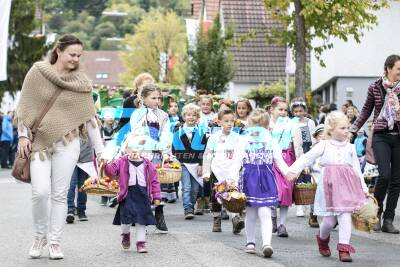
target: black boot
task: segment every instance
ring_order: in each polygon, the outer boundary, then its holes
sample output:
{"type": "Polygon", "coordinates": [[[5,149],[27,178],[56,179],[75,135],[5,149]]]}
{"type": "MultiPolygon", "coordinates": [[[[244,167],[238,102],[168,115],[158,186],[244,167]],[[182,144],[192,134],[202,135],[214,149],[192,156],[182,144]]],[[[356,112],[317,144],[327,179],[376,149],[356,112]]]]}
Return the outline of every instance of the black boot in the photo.
{"type": "Polygon", "coordinates": [[[155,207],[155,213],[156,227],[159,231],[159,232],[164,234],[168,233],[168,229],[165,222],[163,211],[163,206],[159,206],[155,207]]]}
{"type": "Polygon", "coordinates": [[[384,219],[383,221],[382,228],[382,232],[384,232],[394,234],[399,234],[400,232],[397,228],[395,228],[393,224],[393,220],[391,219],[384,219]]]}
{"type": "Polygon", "coordinates": [[[272,233],[276,233],[278,228],[277,225],[277,217],[272,217],[272,228],[273,226],[272,231],[272,233]]]}

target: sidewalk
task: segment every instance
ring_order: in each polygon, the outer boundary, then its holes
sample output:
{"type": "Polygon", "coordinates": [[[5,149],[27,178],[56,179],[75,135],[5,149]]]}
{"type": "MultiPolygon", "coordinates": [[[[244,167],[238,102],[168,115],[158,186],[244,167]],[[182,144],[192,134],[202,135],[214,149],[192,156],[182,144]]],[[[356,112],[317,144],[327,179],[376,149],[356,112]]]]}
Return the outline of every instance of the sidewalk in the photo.
{"type": "MultiPolygon", "coordinates": [[[[28,251],[33,239],[30,186],[25,184],[18,184],[9,176],[9,172],[0,171],[0,228],[0,239],[3,243],[0,253],[0,266],[113,266],[273,266],[341,266],[335,248],[337,241],[337,232],[333,232],[331,247],[333,253],[331,258],[324,258],[319,256],[315,242],[315,236],[316,230],[308,227],[306,219],[294,217],[295,209],[290,209],[287,227],[289,232],[289,238],[284,239],[273,236],[272,245],[275,251],[271,260],[263,258],[260,251],[261,239],[257,240],[258,255],[249,255],[243,252],[243,247],[245,243],[245,234],[233,235],[230,221],[223,221],[223,233],[211,233],[212,219],[210,214],[195,217],[194,221],[184,221],[181,203],[167,204],[165,208],[166,218],[170,233],[166,235],[154,234],[154,226],[148,227],[148,254],[136,254],[133,241],[133,249],[126,251],[122,251],[120,244],[119,228],[111,224],[116,209],[99,206],[99,197],[89,197],[87,214],[89,218],[88,222],[76,222],[71,225],[66,225],[62,245],[65,259],[60,261],[50,261],[46,250],[43,259],[33,260],[29,258],[28,251]]],[[[398,266],[400,262],[400,236],[380,233],[368,234],[355,231],[352,237],[352,243],[356,249],[351,266],[398,266]]],[[[399,223],[400,219],[396,218],[396,226],[400,227],[399,223]]]]}

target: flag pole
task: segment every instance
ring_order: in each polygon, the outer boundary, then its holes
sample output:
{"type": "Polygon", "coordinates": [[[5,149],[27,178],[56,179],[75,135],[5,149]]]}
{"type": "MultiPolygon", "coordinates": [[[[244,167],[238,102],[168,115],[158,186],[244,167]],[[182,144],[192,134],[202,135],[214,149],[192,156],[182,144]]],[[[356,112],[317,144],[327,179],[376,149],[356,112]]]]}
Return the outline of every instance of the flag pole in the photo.
{"type": "Polygon", "coordinates": [[[290,101],[289,83],[290,78],[288,73],[286,73],[285,86],[286,98],[286,102],[289,103],[290,101]]]}

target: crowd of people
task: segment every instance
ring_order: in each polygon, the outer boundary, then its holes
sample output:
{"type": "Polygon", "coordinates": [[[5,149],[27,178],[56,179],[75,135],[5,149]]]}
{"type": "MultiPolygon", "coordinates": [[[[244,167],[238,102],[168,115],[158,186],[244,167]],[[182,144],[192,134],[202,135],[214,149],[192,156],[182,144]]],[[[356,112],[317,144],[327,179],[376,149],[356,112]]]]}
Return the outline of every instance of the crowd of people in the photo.
{"type": "MultiPolygon", "coordinates": [[[[119,192],[115,198],[101,197],[101,205],[117,206],[113,224],[121,226],[122,248],[129,249],[131,244],[130,227],[135,224],[137,253],[146,253],[146,225],[154,225],[162,233],[169,233],[164,212],[181,197],[183,218],[189,221],[208,212],[212,213],[210,232],[222,232],[221,221],[229,216],[217,198],[214,184],[223,181],[246,194],[246,207],[243,212],[231,215],[233,234],[239,234],[244,228],[246,239],[244,251],[251,254],[256,253],[256,220],[260,220],[262,243],[260,247],[264,257],[271,257],[273,253],[271,238],[274,233],[279,237],[288,238],[290,231],[287,226],[288,210],[293,206],[293,189],[296,183],[316,182],[317,188],[314,205],[296,207],[296,215],[303,218],[309,209],[309,227],[319,228],[316,238],[320,254],[327,257],[332,254],[329,246],[331,229],[339,225],[339,242],[336,247],[341,261],[352,261],[350,253],[356,252],[351,244],[351,214],[366,203],[369,190],[364,179],[364,173],[372,168],[378,169],[380,175],[376,182],[375,192],[383,219],[375,228],[389,233],[399,233],[392,223],[400,189],[396,168],[379,158],[384,153],[396,155],[399,130],[397,115],[389,112],[393,105],[398,108],[397,90],[400,73],[400,56],[390,56],[385,64],[385,75],[369,88],[367,101],[360,113],[350,100],[338,112],[333,105],[323,107],[314,119],[308,112],[306,102],[301,98],[295,98],[289,103],[279,96],[274,97],[266,108],[255,108],[249,100],[241,99],[235,102],[228,99],[219,100],[216,111],[212,95],[201,95],[197,101],[186,104],[180,112],[177,99],[169,95],[167,109],[162,109],[163,93],[150,74],[144,73],[135,78],[133,91],[124,99],[122,115],[118,116],[109,110],[96,119],[89,81],[82,74],[79,68],[79,59],[83,46],[79,39],[67,34],[57,42],[49,62],[37,62],[29,72],[23,86],[21,100],[16,113],[20,140],[18,153],[32,157],[31,166],[35,241],[29,253],[32,258],[39,258],[49,237],[51,259],[60,259],[64,257],[60,247],[60,241],[64,222],[73,223],[76,215],[81,222],[88,220],[85,212],[87,197],[85,193],[78,190],[89,176],[84,167],[91,164],[103,169],[106,175],[119,179],[119,192]],[[163,161],[179,160],[182,172],[180,183],[160,184],[156,169],[163,161]],[[39,111],[57,88],[63,90],[36,133],[29,132],[39,113],[30,111],[36,107],[39,111]],[[373,151],[379,155],[376,162],[366,163],[367,136],[373,136],[373,151]],[[375,114],[370,129],[364,132],[360,130],[375,107],[375,114]],[[48,225],[48,201],[50,192],[52,211],[48,225]],[[382,206],[387,190],[389,192],[385,214],[382,206]],[[375,90],[381,90],[382,96],[378,99],[375,90]],[[389,145],[380,148],[381,141],[389,145]]],[[[5,127],[3,122],[2,144],[5,127]]]]}

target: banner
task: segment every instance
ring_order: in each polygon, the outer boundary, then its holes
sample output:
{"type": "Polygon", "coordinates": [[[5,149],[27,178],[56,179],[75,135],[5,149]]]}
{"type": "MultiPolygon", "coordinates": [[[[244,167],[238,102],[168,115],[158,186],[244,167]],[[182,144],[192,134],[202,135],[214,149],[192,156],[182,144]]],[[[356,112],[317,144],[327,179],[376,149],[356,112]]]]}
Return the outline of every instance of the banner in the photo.
{"type": "Polygon", "coordinates": [[[9,21],[11,6],[11,0],[0,0],[0,55],[0,81],[8,80],[7,79],[7,59],[8,39],[8,35],[9,21]]]}
{"type": "Polygon", "coordinates": [[[285,73],[288,74],[292,75],[295,74],[296,68],[296,64],[293,59],[293,54],[292,49],[288,47],[286,53],[286,60],[285,69],[285,73]]]}

